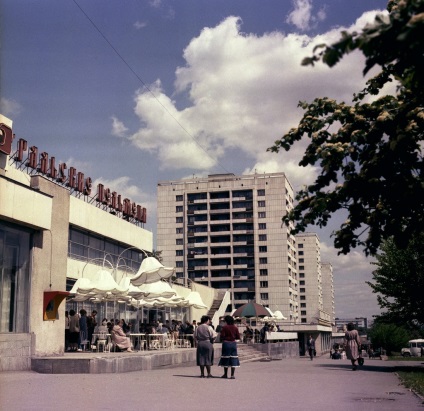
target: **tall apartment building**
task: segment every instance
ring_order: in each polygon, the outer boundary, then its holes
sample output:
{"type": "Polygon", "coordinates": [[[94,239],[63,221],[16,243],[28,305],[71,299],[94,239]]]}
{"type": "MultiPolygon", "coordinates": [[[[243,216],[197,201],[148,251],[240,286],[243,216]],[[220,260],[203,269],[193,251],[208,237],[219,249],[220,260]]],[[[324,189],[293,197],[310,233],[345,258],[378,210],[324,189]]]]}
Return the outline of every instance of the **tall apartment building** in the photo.
{"type": "Polygon", "coordinates": [[[324,266],[321,261],[320,246],[320,241],[317,233],[301,233],[296,235],[296,241],[298,264],[299,287],[300,319],[300,323],[330,325],[334,320],[334,295],[332,265],[327,263],[324,266]]]}
{"type": "Polygon", "coordinates": [[[273,173],[237,176],[230,174],[211,175],[206,178],[197,178],[174,181],[158,182],[157,235],[157,248],[162,254],[164,265],[176,266],[176,275],[181,278],[192,280],[219,289],[228,289],[231,293],[231,306],[226,311],[230,311],[252,300],[267,306],[272,310],[280,310],[290,321],[297,321],[298,311],[298,284],[296,264],[296,249],[294,237],[289,235],[287,228],[280,219],[293,207],[293,188],[284,173],[273,173]]]}
{"type": "Polygon", "coordinates": [[[333,268],[331,263],[327,262],[322,262],[321,265],[322,287],[323,303],[323,310],[330,315],[330,321],[332,325],[335,324],[335,304],[334,289],[333,268]]]}

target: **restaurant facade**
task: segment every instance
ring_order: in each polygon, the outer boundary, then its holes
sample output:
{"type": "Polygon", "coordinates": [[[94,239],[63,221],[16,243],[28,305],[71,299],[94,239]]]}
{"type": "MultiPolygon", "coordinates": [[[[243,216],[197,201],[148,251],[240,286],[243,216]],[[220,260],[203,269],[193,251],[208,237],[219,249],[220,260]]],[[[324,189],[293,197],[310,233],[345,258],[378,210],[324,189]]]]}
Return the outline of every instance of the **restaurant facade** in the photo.
{"type": "Polygon", "coordinates": [[[54,157],[13,134],[11,120],[0,114],[0,371],[31,369],[31,357],[64,355],[65,301],[74,282],[81,277],[92,278],[107,259],[110,266],[124,262],[131,272],[138,268],[144,255],[152,251],[154,234],[143,227],[146,221],[146,209],[101,184],[93,187],[92,179],[70,165],[63,163],[57,164],[54,157]]]}

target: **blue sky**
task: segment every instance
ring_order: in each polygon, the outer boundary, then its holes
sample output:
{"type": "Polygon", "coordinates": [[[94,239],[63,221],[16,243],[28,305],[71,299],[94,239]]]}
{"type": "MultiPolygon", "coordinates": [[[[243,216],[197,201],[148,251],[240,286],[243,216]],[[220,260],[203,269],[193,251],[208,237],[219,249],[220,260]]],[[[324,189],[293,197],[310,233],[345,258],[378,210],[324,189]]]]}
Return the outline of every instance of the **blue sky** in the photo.
{"type": "MultiPolygon", "coordinates": [[[[273,154],[265,152],[276,139],[298,123],[302,113],[297,107],[297,102],[325,96],[348,102],[353,92],[363,89],[366,79],[362,78],[363,57],[353,53],[333,69],[322,66],[300,67],[302,58],[310,55],[314,45],[339,39],[340,31],[358,29],[387,7],[387,0],[108,0],[3,0],[1,4],[1,113],[12,119],[14,134],[50,154],[148,208],[147,230],[156,231],[156,186],[158,181],[227,172],[237,174],[285,171],[296,190],[313,179],[317,170],[297,167],[306,142],[299,143],[289,153],[273,154]]],[[[322,243],[322,258],[334,264],[337,316],[371,316],[379,311],[375,297],[364,282],[371,279],[372,266],[359,250],[347,256],[336,256],[329,234],[344,217],[336,216],[334,225],[318,232],[322,243]]]]}

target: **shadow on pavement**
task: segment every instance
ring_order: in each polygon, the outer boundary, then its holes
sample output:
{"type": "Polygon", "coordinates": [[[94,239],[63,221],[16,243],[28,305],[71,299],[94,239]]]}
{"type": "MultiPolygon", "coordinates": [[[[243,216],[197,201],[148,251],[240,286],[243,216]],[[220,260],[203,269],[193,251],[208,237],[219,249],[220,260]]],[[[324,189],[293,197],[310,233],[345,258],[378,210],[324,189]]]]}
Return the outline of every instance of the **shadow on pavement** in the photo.
{"type": "MultiPolygon", "coordinates": [[[[360,372],[369,371],[378,372],[391,373],[399,370],[399,367],[391,366],[380,366],[372,364],[372,365],[365,364],[362,366],[358,366],[356,371],[354,372],[360,372]]],[[[322,368],[327,368],[333,370],[341,370],[339,371],[351,370],[352,372],[352,366],[349,364],[339,364],[335,363],[334,365],[332,364],[319,364],[318,366],[322,368]]]]}

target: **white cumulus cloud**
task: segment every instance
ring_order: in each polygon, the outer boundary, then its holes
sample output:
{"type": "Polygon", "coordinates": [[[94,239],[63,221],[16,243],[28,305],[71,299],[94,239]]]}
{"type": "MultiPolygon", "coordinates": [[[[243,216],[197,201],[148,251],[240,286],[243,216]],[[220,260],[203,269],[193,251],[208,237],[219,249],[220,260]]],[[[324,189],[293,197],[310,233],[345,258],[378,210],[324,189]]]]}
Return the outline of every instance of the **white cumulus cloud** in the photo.
{"type": "Polygon", "coordinates": [[[293,5],[294,9],[288,14],[286,21],[287,23],[292,24],[296,27],[301,30],[306,31],[313,27],[315,27],[318,22],[325,20],[326,16],[325,10],[323,7],[314,14],[313,11],[313,4],[312,0],[293,0],[293,5]]]}
{"type": "MultiPolygon", "coordinates": [[[[363,57],[358,53],[352,53],[331,69],[321,63],[313,67],[304,67],[300,65],[303,58],[312,54],[315,45],[324,42],[329,43],[340,38],[341,27],[316,36],[293,34],[286,35],[277,31],[260,36],[241,32],[242,20],[232,15],[216,26],[204,28],[198,36],[190,41],[183,53],[186,64],[176,69],[175,90],[170,97],[163,89],[159,79],[146,90],[138,90],[135,99],[135,112],[140,120],[140,128],[129,136],[130,141],[141,150],[156,153],[162,169],[192,169],[198,172],[216,169],[225,155],[230,151],[251,159],[251,168],[271,169],[270,159],[274,156],[272,169],[278,171],[290,171],[292,178],[312,178],[315,169],[296,168],[304,152],[306,142],[299,142],[290,151],[277,154],[266,153],[266,149],[300,120],[303,111],[297,107],[299,100],[311,101],[315,98],[327,96],[342,101],[350,101],[353,93],[363,88],[366,80],[362,77],[363,57]],[[181,108],[177,103],[180,95],[190,102],[181,108]]],[[[349,30],[364,25],[364,21],[372,21],[375,13],[367,13],[349,30]]]]}
{"type": "Polygon", "coordinates": [[[128,130],[123,123],[114,116],[111,117],[112,121],[112,135],[119,137],[125,137],[126,133],[128,130]]]}
{"type": "Polygon", "coordinates": [[[3,115],[11,117],[12,119],[18,115],[19,115],[22,110],[22,107],[17,101],[1,97],[0,102],[0,111],[3,115]]]}

